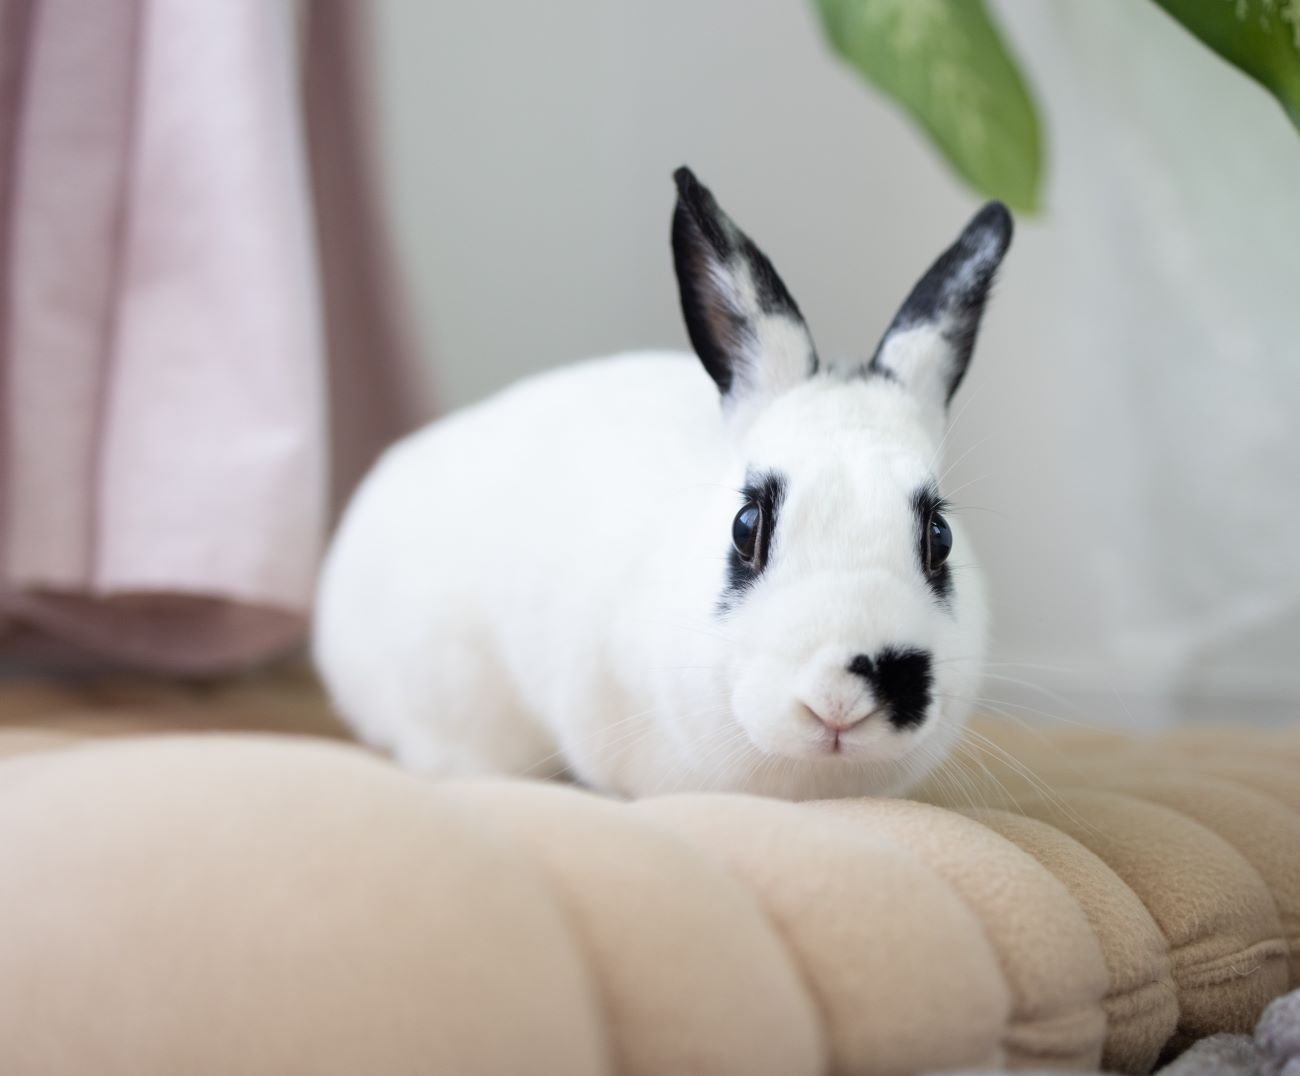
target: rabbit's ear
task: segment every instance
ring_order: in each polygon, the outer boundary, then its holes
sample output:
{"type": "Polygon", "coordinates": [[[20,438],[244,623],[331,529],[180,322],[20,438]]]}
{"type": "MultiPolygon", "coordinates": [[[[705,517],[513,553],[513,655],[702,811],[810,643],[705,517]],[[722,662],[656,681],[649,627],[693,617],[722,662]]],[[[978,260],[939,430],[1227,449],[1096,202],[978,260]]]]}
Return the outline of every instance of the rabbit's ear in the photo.
{"type": "Polygon", "coordinates": [[[995,273],[1011,242],[1013,221],[1004,204],[990,201],[974,216],[955,243],[935,262],[915,286],[888,328],[866,370],[896,380],[940,408],[946,407],[959,386],[969,364],[980,321],[995,273]]]}
{"type": "Polygon", "coordinates": [[[683,314],[692,345],[729,407],[775,395],[814,374],[819,365],[811,337],[797,305],[767,258],[721,209],[708,189],[684,166],[674,173],[678,194],[672,229],[673,252],[683,314]]]}

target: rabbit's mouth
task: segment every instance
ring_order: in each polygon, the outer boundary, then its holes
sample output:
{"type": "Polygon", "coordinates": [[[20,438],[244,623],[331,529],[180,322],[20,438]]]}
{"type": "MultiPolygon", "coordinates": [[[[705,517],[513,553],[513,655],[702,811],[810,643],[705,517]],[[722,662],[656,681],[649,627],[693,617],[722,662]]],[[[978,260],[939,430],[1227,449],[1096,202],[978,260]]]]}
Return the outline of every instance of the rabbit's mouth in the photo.
{"type": "Polygon", "coordinates": [[[885,720],[886,707],[878,705],[864,713],[841,717],[829,718],[803,703],[799,703],[801,709],[815,724],[814,734],[818,739],[817,748],[818,754],[848,758],[872,751],[875,738],[871,733],[870,725],[885,720]],[[866,743],[860,734],[867,731],[866,743]]]}
{"type": "Polygon", "coordinates": [[[748,738],[763,755],[802,761],[814,765],[896,764],[903,761],[912,751],[917,742],[918,732],[933,721],[931,714],[915,729],[899,729],[891,720],[888,705],[880,704],[863,711],[848,714],[820,713],[802,702],[794,702],[787,716],[764,734],[760,729],[746,728],[748,738]]]}

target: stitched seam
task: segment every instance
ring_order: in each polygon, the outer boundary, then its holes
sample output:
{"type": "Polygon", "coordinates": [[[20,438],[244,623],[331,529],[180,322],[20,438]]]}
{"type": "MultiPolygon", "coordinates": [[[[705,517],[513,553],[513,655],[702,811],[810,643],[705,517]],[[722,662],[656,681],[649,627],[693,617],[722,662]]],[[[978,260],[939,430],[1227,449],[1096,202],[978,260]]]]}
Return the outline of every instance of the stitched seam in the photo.
{"type": "Polygon", "coordinates": [[[1218,957],[1207,963],[1179,963],[1179,955],[1197,943],[1189,943],[1172,952],[1176,981],[1185,981],[1198,985],[1206,985],[1243,978],[1257,972],[1271,959],[1285,960],[1288,956],[1288,950],[1282,938],[1273,938],[1260,941],[1246,948],[1218,957]]]}

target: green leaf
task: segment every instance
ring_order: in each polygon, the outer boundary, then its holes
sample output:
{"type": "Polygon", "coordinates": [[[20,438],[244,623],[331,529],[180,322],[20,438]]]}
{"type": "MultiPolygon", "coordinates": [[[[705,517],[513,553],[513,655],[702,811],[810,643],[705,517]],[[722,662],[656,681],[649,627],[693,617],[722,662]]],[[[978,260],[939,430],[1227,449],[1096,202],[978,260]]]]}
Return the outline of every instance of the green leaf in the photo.
{"type": "Polygon", "coordinates": [[[1300,0],[1154,0],[1157,4],[1214,52],[1268,89],[1277,99],[1294,125],[1300,129],[1300,0]]]}
{"type": "Polygon", "coordinates": [[[863,77],[901,105],[926,132],[950,165],[976,190],[1030,212],[1037,206],[1042,160],[1038,122],[1033,101],[982,0],[817,0],[824,29],[833,49],[863,77]]]}

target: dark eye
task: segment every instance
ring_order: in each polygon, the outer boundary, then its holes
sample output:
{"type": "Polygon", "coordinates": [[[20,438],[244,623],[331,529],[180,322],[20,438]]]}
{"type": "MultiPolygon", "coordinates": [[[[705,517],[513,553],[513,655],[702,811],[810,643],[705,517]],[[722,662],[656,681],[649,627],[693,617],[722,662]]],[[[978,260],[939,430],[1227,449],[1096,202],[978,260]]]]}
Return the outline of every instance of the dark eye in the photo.
{"type": "Polygon", "coordinates": [[[733,543],[737,551],[745,561],[752,562],[756,554],[761,518],[761,510],[758,504],[750,501],[740,509],[733,521],[732,532],[733,543]]]}
{"type": "Polygon", "coordinates": [[[943,565],[951,552],[953,541],[951,529],[943,516],[936,512],[931,515],[927,526],[926,557],[927,571],[933,573],[943,565]]]}

